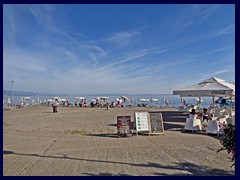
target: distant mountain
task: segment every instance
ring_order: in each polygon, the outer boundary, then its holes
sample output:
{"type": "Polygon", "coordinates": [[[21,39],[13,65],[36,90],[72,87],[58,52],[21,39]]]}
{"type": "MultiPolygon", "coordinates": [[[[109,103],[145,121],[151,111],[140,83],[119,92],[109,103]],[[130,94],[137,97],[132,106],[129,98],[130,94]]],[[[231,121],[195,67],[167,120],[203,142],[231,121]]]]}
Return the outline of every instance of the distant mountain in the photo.
{"type": "MultiPolygon", "coordinates": [[[[39,96],[37,95],[42,96],[66,96],[66,94],[62,94],[56,93],[57,94],[51,93],[44,93],[34,92],[18,91],[13,91],[13,96],[39,96]]],[[[3,96],[11,96],[12,91],[10,90],[3,90],[3,96]]]]}

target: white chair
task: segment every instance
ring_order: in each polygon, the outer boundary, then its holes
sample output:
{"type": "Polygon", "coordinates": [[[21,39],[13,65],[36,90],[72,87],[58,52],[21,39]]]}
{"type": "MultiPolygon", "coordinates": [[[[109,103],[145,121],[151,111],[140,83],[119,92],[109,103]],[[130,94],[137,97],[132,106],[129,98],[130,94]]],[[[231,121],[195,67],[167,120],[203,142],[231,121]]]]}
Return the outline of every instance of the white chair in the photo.
{"type": "Polygon", "coordinates": [[[201,120],[199,119],[193,119],[187,118],[186,121],[184,131],[187,130],[189,130],[193,132],[193,131],[197,131],[198,130],[202,131],[201,122],[201,120]]]}
{"type": "Polygon", "coordinates": [[[221,131],[220,132],[219,123],[217,120],[209,120],[207,125],[207,129],[206,134],[217,134],[219,137],[219,134],[225,133],[221,131]]]}
{"type": "Polygon", "coordinates": [[[219,129],[217,120],[209,120],[207,126],[206,134],[210,133],[211,134],[215,134],[219,135],[218,132],[219,134],[219,129]]]}

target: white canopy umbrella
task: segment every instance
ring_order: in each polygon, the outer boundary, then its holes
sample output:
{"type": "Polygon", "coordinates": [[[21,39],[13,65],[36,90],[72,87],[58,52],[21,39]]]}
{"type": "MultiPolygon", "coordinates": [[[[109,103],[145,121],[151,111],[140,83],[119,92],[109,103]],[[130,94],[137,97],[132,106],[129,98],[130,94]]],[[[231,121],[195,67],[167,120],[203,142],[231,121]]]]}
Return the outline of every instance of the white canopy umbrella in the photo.
{"type": "Polygon", "coordinates": [[[52,99],[59,101],[61,101],[61,98],[59,97],[55,97],[52,99]]]}
{"type": "Polygon", "coordinates": [[[22,99],[26,100],[30,100],[32,98],[30,97],[25,97],[22,99]]]}
{"type": "Polygon", "coordinates": [[[199,98],[192,99],[200,103],[204,100],[200,97],[201,98],[199,98]]]}
{"type": "Polygon", "coordinates": [[[151,98],[151,102],[158,102],[159,100],[155,98],[151,98]]]}
{"type": "Polygon", "coordinates": [[[11,100],[8,96],[7,101],[8,102],[6,103],[11,104],[11,100]]]}
{"type": "Polygon", "coordinates": [[[83,97],[74,97],[74,99],[79,100],[85,100],[87,98],[83,97]]]}
{"type": "Polygon", "coordinates": [[[179,95],[182,97],[188,97],[186,96],[195,97],[212,97],[213,99],[213,104],[214,102],[214,97],[223,97],[230,96],[231,99],[234,95],[235,97],[235,85],[227,82],[226,81],[215,77],[211,77],[199,83],[183,88],[179,90],[175,90],[173,91],[173,95],[179,95]]]}
{"type": "Polygon", "coordinates": [[[124,107],[125,107],[125,103],[128,102],[130,103],[130,100],[125,96],[121,96],[122,100],[123,98],[124,103],[124,107]]]}
{"type": "Polygon", "coordinates": [[[121,96],[121,98],[125,101],[123,102],[128,102],[126,101],[130,102],[130,100],[125,96],[121,96]]]}
{"type": "Polygon", "coordinates": [[[149,102],[151,100],[142,98],[138,100],[144,102],[149,102]]]}
{"type": "Polygon", "coordinates": [[[101,96],[103,97],[99,97],[99,99],[104,100],[108,99],[108,97],[101,96]]]}
{"type": "Polygon", "coordinates": [[[210,78],[202,81],[202,82],[186,87],[179,90],[175,90],[173,91],[173,95],[179,95],[182,97],[189,97],[187,96],[194,97],[209,97],[216,96],[220,97],[225,96],[235,96],[235,85],[227,82],[224,80],[213,77],[210,78]]]}
{"type": "Polygon", "coordinates": [[[21,104],[24,103],[24,97],[23,99],[21,96],[20,101],[21,104]]]}
{"type": "Polygon", "coordinates": [[[104,101],[104,104],[108,98],[108,97],[101,96],[103,97],[99,97],[99,99],[104,101]]]}
{"type": "Polygon", "coordinates": [[[116,100],[122,102],[122,100],[118,98],[116,98],[116,100]]]}

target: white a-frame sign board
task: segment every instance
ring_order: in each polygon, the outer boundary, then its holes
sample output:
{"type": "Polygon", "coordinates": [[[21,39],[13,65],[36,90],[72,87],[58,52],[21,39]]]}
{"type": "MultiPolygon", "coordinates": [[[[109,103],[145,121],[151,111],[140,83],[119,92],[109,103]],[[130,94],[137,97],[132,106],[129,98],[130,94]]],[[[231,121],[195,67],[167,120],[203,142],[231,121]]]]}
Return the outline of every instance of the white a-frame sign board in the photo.
{"type": "Polygon", "coordinates": [[[149,125],[149,116],[148,112],[135,112],[135,118],[136,132],[138,136],[138,132],[141,131],[146,131],[150,132],[149,125]]]}

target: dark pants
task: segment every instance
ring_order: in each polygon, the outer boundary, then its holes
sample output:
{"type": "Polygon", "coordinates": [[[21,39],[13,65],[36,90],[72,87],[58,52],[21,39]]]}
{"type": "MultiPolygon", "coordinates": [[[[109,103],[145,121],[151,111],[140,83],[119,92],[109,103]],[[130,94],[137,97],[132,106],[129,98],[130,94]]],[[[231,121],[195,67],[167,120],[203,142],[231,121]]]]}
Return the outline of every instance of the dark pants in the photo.
{"type": "Polygon", "coordinates": [[[59,112],[57,110],[57,106],[53,106],[53,113],[59,112]]]}
{"type": "Polygon", "coordinates": [[[205,120],[205,118],[208,122],[208,117],[207,116],[203,116],[203,120],[205,120]]]}

